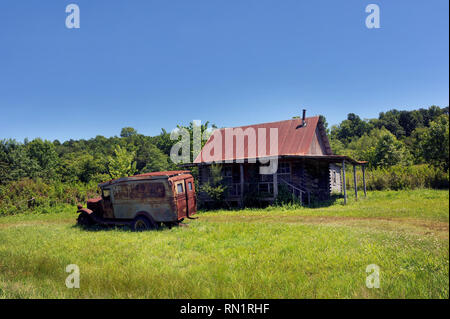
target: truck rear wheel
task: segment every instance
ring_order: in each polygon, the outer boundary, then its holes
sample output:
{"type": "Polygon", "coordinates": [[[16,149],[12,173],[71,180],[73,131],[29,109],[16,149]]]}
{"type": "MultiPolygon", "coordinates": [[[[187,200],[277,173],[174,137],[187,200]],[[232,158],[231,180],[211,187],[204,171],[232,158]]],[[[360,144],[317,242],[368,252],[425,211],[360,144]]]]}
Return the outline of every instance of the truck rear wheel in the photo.
{"type": "Polygon", "coordinates": [[[147,217],[143,216],[138,216],[132,221],[131,226],[132,230],[137,231],[142,231],[154,229],[156,228],[156,225],[154,221],[153,220],[149,220],[147,217]]]}

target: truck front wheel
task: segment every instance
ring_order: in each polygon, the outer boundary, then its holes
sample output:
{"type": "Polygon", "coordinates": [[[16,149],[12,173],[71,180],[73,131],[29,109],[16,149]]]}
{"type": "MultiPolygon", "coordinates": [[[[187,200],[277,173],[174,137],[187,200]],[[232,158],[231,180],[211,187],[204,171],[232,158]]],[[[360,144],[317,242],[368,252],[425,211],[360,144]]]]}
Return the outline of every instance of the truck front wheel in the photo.
{"type": "Polygon", "coordinates": [[[80,225],[85,226],[91,226],[93,223],[92,218],[89,216],[90,215],[84,212],[81,212],[78,217],[77,219],[77,223],[80,225]]]}

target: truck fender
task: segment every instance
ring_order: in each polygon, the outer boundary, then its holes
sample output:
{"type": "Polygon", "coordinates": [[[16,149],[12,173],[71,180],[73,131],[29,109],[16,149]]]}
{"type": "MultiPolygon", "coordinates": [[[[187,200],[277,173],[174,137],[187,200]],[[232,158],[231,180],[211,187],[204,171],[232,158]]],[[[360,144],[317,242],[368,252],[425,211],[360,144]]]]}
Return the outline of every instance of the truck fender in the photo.
{"type": "Polygon", "coordinates": [[[87,208],[82,208],[78,210],[77,213],[85,213],[89,214],[89,215],[93,213],[93,211],[87,208]]]}
{"type": "Polygon", "coordinates": [[[135,218],[140,217],[138,216],[143,216],[147,218],[151,224],[152,226],[156,227],[157,224],[156,223],[152,216],[147,212],[145,211],[141,211],[137,213],[136,214],[135,218]]]}

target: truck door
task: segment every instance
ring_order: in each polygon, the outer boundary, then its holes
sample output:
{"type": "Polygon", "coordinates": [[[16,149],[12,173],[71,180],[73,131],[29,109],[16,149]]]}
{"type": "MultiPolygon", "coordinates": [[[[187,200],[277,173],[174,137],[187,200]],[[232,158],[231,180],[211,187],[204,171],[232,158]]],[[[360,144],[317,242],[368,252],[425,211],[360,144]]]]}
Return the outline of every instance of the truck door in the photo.
{"type": "Polygon", "coordinates": [[[176,182],[174,186],[176,195],[175,198],[176,198],[177,206],[178,219],[185,218],[186,216],[187,208],[186,191],[185,193],[186,188],[185,185],[184,180],[180,180],[176,182]]]}
{"type": "Polygon", "coordinates": [[[189,216],[190,216],[196,213],[196,202],[195,189],[193,176],[185,179],[186,201],[187,201],[186,206],[187,204],[188,212],[189,216]]]}
{"type": "Polygon", "coordinates": [[[114,218],[114,213],[111,196],[111,189],[109,188],[104,188],[103,190],[102,188],[103,207],[103,218],[114,218]]]}

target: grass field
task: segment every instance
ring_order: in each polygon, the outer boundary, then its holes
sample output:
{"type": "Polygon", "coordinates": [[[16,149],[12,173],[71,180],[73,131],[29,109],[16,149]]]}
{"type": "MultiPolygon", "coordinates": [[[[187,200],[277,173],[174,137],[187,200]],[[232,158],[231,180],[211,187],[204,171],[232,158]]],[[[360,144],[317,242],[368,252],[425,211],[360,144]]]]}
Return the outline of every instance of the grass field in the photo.
{"type": "Polygon", "coordinates": [[[449,191],[416,190],[411,191],[398,191],[370,192],[367,199],[349,200],[349,205],[343,206],[340,201],[328,207],[316,208],[270,208],[261,210],[217,211],[198,213],[199,219],[186,222],[187,226],[140,233],[132,232],[124,228],[100,228],[84,229],[75,225],[75,207],[62,207],[49,214],[0,217],[0,297],[5,298],[449,298],[449,191]],[[66,274],[65,267],[69,264],[78,264],[81,276],[80,289],[68,289],[65,285],[66,274]],[[369,263],[380,266],[380,289],[366,288],[366,267],[369,263]]]}

